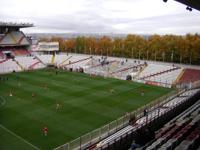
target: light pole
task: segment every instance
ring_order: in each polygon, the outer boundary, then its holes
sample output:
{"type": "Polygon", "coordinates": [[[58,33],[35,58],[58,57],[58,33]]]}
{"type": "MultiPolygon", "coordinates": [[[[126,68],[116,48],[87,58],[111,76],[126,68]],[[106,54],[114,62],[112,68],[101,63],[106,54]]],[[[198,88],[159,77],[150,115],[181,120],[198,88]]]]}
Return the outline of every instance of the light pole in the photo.
{"type": "Polygon", "coordinates": [[[113,46],[112,52],[112,56],[115,56],[114,51],[115,53],[115,43],[113,46]]]}
{"type": "Polygon", "coordinates": [[[165,52],[162,53],[163,61],[164,63],[165,60],[165,52]]]}
{"type": "Polygon", "coordinates": [[[139,61],[140,59],[140,48],[139,50],[139,61]]]}
{"type": "Polygon", "coordinates": [[[174,52],[172,50],[171,58],[171,62],[173,62],[173,58],[174,52]]]}
{"type": "Polygon", "coordinates": [[[147,51],[147,61],[148,59],[148,49],[147,51]]]}
{"type": "Polygon", "coordinates": [[[132,48],[132,60],[133,58],[133,46],[132,48]]]}
{"type": "Polygon", "coordinates": [[[122,57],[124,57],[124,43],[122,43],[122,57]]]}

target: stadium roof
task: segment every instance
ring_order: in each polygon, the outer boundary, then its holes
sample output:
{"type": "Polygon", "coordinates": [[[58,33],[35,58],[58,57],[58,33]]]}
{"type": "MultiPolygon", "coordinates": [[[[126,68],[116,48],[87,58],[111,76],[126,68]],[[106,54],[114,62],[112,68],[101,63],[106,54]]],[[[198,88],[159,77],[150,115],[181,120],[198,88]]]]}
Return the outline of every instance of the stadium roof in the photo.
{"type": "Polygon", "coordinates": [[[181,3],[191,7],[192,8],[196,9],[200,11],[200,0],[174,0],[180,2],[181,3]]]}
{"type": "Polygon", "coordinates": [[[3,27],[10,27],[23,28],[32,27],[35,26],[31,23],[20,23],[6,22],[0,22],[0,28],[3,27]]]}

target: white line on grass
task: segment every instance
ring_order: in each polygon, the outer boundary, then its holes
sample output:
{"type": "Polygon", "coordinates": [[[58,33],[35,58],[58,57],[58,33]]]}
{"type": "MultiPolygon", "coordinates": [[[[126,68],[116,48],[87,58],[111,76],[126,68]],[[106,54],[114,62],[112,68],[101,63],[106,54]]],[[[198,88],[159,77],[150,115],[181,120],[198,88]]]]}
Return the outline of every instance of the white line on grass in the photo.
{"type": "Polygon", "coordinates": [[[37,150],[41,150],[40,149],[29,142],[18,135],[8,129],[2,125],[0,123],[0,127],[9,133],[21,140],[32,147],[37,150]]]}

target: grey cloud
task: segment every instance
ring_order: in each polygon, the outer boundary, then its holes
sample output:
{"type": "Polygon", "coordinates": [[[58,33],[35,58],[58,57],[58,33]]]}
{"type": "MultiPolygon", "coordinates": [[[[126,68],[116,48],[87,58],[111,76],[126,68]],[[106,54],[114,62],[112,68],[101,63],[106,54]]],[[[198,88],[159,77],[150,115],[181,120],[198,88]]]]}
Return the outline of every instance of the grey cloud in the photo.
{"type": "MultiPolygon", "coordinates": [[[[169,12],[169,14],[159,14],[156,16],[138,17],[136,18],[131,16],[118,16],[115,14],[123,14],[126,10],[108,8],[104,8],[108,1],[110,2],[114,5],[116,1],[121,2],[125,2],[131,5],[138,2],[144,2],[144,6],[147,0],[107,0],[107,1],[101,0],[83,0],[83,3],[81,9],[77,10],[72,13],[68,13],[64,11],[61,13],[55,13],[60,10],[52,10],[56,12],[54,13],[42,15],[43,12],[38,12],[34,14],[28,13],[29,12],[22,14],[18,13],[14,13],[8,8],[4,8],[0,10],[0,20],[5,20],[24,21],[33,22],[37,27],[23,30],[26,32],[38,32],[36,31],[45,32],[60,32],[93,33],[107,33],[111,32],[115,33],[155,33],[162,34],[169,33],[180,34],[200,32],[200,27],[197,25],[200,25],[200,12],[185,13],[186,10],[179,12],[169,12]],[[117,28],[116,25],[125,25],[125,27],[121,29],[117,28]]],[[[12,0],[6,0],[9,2],[4,1],[0,1],[0,5],[6,7],[10,3],[13,7],[16,1],[12,0]]],[[[150,13],[144,9],[140,11],[146,14],[150,13]]],[[[132,12],[139,15],[140,12],[132,12]]]]}

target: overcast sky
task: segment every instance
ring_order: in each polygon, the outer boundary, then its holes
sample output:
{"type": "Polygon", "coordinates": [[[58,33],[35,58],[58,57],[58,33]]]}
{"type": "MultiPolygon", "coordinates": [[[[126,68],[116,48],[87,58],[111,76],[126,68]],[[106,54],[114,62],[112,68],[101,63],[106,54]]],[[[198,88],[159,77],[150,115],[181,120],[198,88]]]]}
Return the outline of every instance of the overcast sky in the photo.
{"type": "Polygon", "coordinates": [[[196,33],[200,33],[200,11],[194,10],[190,12],[186,10],[186,6],[173,0],[168,0],[167,4],[160,0],[0,0],[0,21],[27,22],[34,23],[35,27],[22,30],[27,33],[65,33],[126,33],[149,34],[177,34],[196,33]]]}

